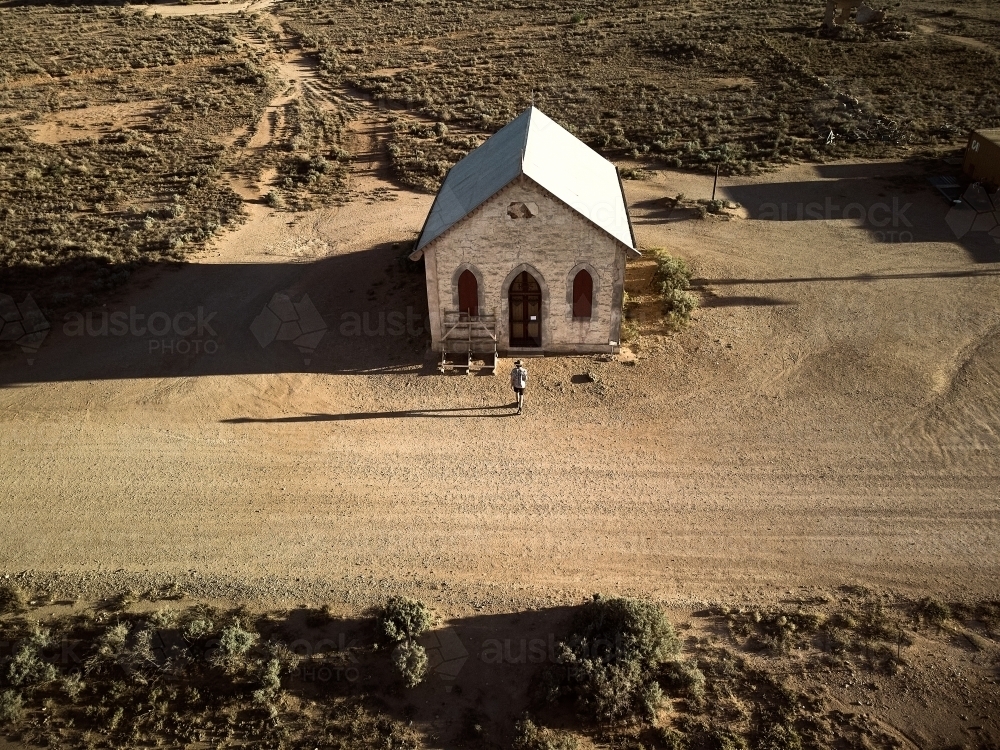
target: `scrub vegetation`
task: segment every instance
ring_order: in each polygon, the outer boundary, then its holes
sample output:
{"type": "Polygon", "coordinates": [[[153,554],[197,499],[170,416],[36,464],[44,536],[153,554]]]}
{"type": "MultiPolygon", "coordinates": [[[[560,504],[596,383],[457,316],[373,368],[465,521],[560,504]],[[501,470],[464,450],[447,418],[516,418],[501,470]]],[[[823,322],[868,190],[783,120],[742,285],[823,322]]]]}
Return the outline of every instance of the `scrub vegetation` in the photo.
{"type": "Polygon", "coordinates": [[[297,619],[287,613],[257,614],[241,609],[224,610],[202,605],[134,612],[110,602],[93,609],[39,621],[24,616],[0,619],[0,639],[12,645],[0,671],[0,732],[24,744],[51,747],[127,747],[208,743],[214,746],[330,746],[340,748],[417,747],[414,732],[380,712],[372,695],[356,688],[362,665],[368,674],[382,663],[372,655],[372,622],[337,622],[316,609],[297,619]],[[301,620],[323,650],[306,653],[292,650],[301,620]],[[350,638],[343,640],[321,636],[324,630],[338,625],[350,638]]]}
{"type": "Polygon", "coordinates": [[[867,29],[852,26],[832,35],[820,30],[824,4],[754,0],[721,4],[698,0],[672,4],[643,0],[611,6],[594,2],[526,4],[520,1],[451,3],[422,0],[342,2],[335,0],[290,0],[281,11],[294,19],[287,26],[317,58],[328,81],[363,91],[379,102],[420,118],[423,124],[397,128],[389,148],[399,178],[407,184],[433,191],[450,165],[488,134],[504,124],[532,101],[587,143],[613,157],[629,157],[678,168],[708,169],[720,164],[723,174],[743,174],[796,160],[823,161],[848,157],[889,158],[962,144],[970,127],[1000,127],[1000,93],[989,83],[1000,78],[1000,8],[984,2],[955,5],[919,0],[891,9],[887,22],[867,29]]]}
{"type": "MultiPolygon", "coordinates": [[[[569,750],[584,747],[792,750],[813,747],[898,748],[899,735],[866,711],[848,712],[830,692],[857,686],[864,707],[882,690],[921,701],[935,664],[922,665],[928,652],[939,669],[956,654],[975,653],[986,666],[996,657],[1000,602],[956,603],[878,595],[858,586],[844,586],[833,597],[821,593],[776,606],[711,607],[673,625],[660,605],[647,600],[598,596],[569,610],[483,615],[449,621],[469,657],[450,683],[448,705],[463,718],[452,727],[423,715],[417,705],[440,713],[441,679],[425,677],[432,662],[424,645],[442,623],[424,602],[395,596],[365,617],[342,617],[328,607],[259,612],[187,601],[179,587],[138,593],[128,590],[88,608],[17,590],[18,608],[0,617],[0,733],[21,744],[57,748],[181,745],[362,748],[477,747],[525,750],[569,750]],[[515,669],[480,658],[478,638],[540,615],[556,629],[536,667],[518,669],[517,648],[503,647],[515,669]],[[503,697],[497,705],[490,689],[500,677],[503,697]],[[419,679],[409,679],[420,661],[419,679]]],[[[971,682],[959,696],[967,703],[992,700],[988,687],[973,693],[971,682]]]]}
{"type": "MultiPolygon", "coordinates": [[[[663,334],[678,330],[687,325],[698,304],[698,297],[691,291],[692,271],[684,259],[672,255],[662,248],[643,248],[641,258],[629,262],[626,272],[623,306],[623,342],[635,344],[642,334],[663,334]]],[[[668,203],[675,205],[680,202],[675,199],[668,199],[668,203]]]]}
{"type": "Polygon", "coordinates": [[[177,261],[226,227],[243,221],[242,203],[222,174],[231,164],[235,142],[258,121],[274,87],[260,52],[244,40],[265,34],[254,19],[245,16],[164,18],[125,8],[29,6],[3,9],[0,13],[0,170],[0,262],[6,294],[30,291],[46,307],[86,306],[125,281],[136,267],[151,260],[177,261]]]}

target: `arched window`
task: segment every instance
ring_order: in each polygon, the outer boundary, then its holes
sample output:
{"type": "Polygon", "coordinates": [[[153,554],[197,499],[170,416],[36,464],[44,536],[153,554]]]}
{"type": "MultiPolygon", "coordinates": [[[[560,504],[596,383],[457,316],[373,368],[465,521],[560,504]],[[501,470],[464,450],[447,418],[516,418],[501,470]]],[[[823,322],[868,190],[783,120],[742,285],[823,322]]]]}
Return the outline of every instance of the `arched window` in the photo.
{"type": "Polygon", "coordinates": [[[573,318],[592,318],[593,280],[590,274],[585,270],[580,270],[574,278],[573,285],[573,318]]]}
{"type": "Polygon", "coordinates": [[[460,276],[458,282],[459,311],[474,316],[478,316],[478,284],[475,275],[469,270],[465,270],[460,276]]]}

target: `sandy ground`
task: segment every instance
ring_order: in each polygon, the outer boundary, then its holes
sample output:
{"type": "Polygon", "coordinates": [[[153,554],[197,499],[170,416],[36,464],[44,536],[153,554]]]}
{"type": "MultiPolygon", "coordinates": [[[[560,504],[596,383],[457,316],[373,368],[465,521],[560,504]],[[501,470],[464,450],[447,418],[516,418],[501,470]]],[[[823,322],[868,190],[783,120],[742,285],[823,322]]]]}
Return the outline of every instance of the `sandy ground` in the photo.
{"type": "MultiPolygon", "coordinates": [[[[986,220],[959,238],[946,221],[947,208],[914,165],[892,163],[801,164],[757,178],[721,179],[720,194],[742,207],[701,221],[667,207],[664,197],[708,198],[712,179],[664,170],[625,185],[640,246],[666,248],[691,262],[702,304],[689,328],[672,336],[646,335],[617,358],[532,359],[526,415],[513,417],[504,361],[497,376],[441,376],[428,349],[422,277],[399,260],[429,211],[432,196],[403,191],[390,181],[383,157],[387,115],[351,92],[331,90],[317,80],[307,58],[280,37],[274,63],[285,83],[250,138],[248,151],[283,139],[283,108],[301,96],[351,112],[351,203],[299,215],[273,211],[262,203],[273,173],[254,183],[231,177],[250,219],[182,267],[148,268],[104,307],[58,321],[38,351],[0,350],[0,576],[65,603],[35,610],[39,616],[80,608],[87,600],[176,581],[191,599],[257,606],[330,603],[347,618],[391,592],[415,595],[435,606],[470,657],[461,674],[462,700],[439,674],[401,699],[433,746],[447,745],[470,708],[483,709],[501,736],[524,708],[532,663],[486,664],[483,644],[563,632],[567,609],[595,592],[653,595],[691,636],[717,637],[718,624],[693,612],[705,602],[776,605],[845,597],[843,583],[948,600],[998,598],[1000,516],[1000,248],[986,220]],[[277,294],[312,303],[326,328],[308,348],[260,334],[254,323],[277,294]]],[[[947,630],[916,635],[902,677],[819,675],[827,703],[917,748],[997,738],[997,645],[947,630]]],[[[48,143],[134,122],[142,108],[94,109],[42,123],[35,136],[48,143]]],[[[149,6],[147,12],[174,14],[262,10],[263,3],[149,6]]]]}
{"type": "MultiPolygon", "coordinates": [[[[248,203],[251,220],[180,269],[150,269],[81,325],[59,320],[37,354],[6,350],[0,359],[0,508],[0,572],[64,573],[76,585],[110,574],[203,582],[206,591],[366,602],[394,591],[415,592],[458,611],[516,608],[529,601],[574,601],[592,591],[648,594],[676,604],[731,597],[772,597],[795,588],[857,583],[949,598],[997,595],[1000,449],[1000,304],[997,297],[999,245],[983,231],[956,238],[945,221],[947,208],[908,164],[878,163],[795,166],[758,178],[723,179],[719,189],[744,207],[730,219],[685,220],[664,208],[663,196],[709,197],[711,179],[665,171],[625,184],[640,246],[668,248],[693,264],[704,303],[688,329],[674,336],[643,338],[624,361],[577,358],[533,359],[526,415],[512,417],[505,361],[496,377],[438,376],[426,345],[423,280],[399,263],[403,245],[418,233],[433,197],[401,190],[388,181],[378,145],[386,114],[358,101],[353,189],[363,197],[341,207],[289,215],[248,203]],[[314,349],[256,337],[250,327],[274,294],[308,295],[327,330],[314,349]],[[130,332],[102,326],[103,315],[131,318],[130,332]],[[812,202],[823,208],[819,219],[797,208],[812,202]]],[[[313,85],[295,59],[281,67],[295,92],[313,85]]],[[[243,185],[243,197],[259,196],[267,187],[243,185]]]]}
{"type": "MultiPolygon", "coordinates": [[[[798,586],[860,582],[955,596],[996,593],[998,422],[997,266],[978,262],[956,242],[919,241],[887,244],[849,221],[668,221],[651,201],[676,191],[692,195],[709,187],[703,178],[665,173],[627,186],[641,245],[668,247],[687,258],[713,294],[686,332],[639,345],[636,365],[568,357],[532,361],[527,415],[511,417],[505,361],[497,378],[437,376],[422,336],[394,335],[391,317],[379,336],[379,315],[393,313],[423,321],[419,280],[397,269],[398,247],[419,229],[431,198],[395,190],[396,201],[366,202],[296,216],[265,211],[180,271],[149,271],[106,311],[214,316],[181,347],[178,335],[101,335],[101,310],[91,317],[92,335],[70,336],[60,320],[29,366],[23,352],[7,353],[0,368],[4,526],[0,564],[6,571],[125,571],[336,580],[361,573],[373,590],[458,584],[472,592],[640,591],[675,600],[798,586]],[[301,353],[286,340],[259,345],[249,327],[274,293],[309,296],[329,328],[314,353],[301,353]],[[352,329],[353,314],[368,321],[368,334],[352,329]],[[591,370],[599,383],[577,382],[591,370]]],[[[727,185],[730,195],[799,200],[804,191],[839,196],[845,181],[824,179],[815,167],[794,167],[754,184],[727,185]]],[[[928,191],[900,192],[875,176],[851,178],[846,199],[869,204],[898,191],[913,221],[945,210],[928,191]]],[[[866,173],[892,175],[895,165],[858,165],[866,173]]]]}
{"type": "Polygon", "coordinates": [[[274,0],[250,0],[240,3],[228,2],[224,0],[217,0],[213,2],[193,2],[189,4],[165,3],[156,2],[136,5],[136,7],[148,14],[155,14],[167,17],[202,15],[221,15],[240,12],[254,13],[264,11],[272,4],[274,0]]]}

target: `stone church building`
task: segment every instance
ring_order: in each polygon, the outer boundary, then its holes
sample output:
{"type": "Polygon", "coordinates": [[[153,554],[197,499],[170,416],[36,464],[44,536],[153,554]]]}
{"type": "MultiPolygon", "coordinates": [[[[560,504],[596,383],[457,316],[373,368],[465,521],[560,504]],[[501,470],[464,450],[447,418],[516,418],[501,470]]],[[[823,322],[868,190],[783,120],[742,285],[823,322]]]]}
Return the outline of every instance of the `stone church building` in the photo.
{"type": "Polygon", "coordinates": [[[638,253],[617,168],[534,107],[530,107],[449,170],[428,215],[411,259],[424,259],[433,350],[441,352],[443,365],[448,355],[471,359],[551,353],[609,353],[619,346],[626,258],[638,253]]]}

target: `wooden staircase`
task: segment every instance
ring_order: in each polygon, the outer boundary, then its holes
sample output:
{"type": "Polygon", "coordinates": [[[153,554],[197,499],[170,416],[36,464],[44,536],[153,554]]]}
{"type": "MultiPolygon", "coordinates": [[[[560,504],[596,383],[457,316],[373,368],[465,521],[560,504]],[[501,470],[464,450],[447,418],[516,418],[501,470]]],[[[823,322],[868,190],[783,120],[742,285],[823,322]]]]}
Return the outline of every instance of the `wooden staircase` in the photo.
{"type": "Polygon", "coordinates": [[[445,310],[444,314],[441,359],[439,369],[442,373],[452,370],[465,370],[466,375],[471,373],[473,360],[483,361],[484,365],[478,371],[490,374],[495,374],[497,359],[497,318],[495,314],[473,316],[463,312],[445,310]]]}

